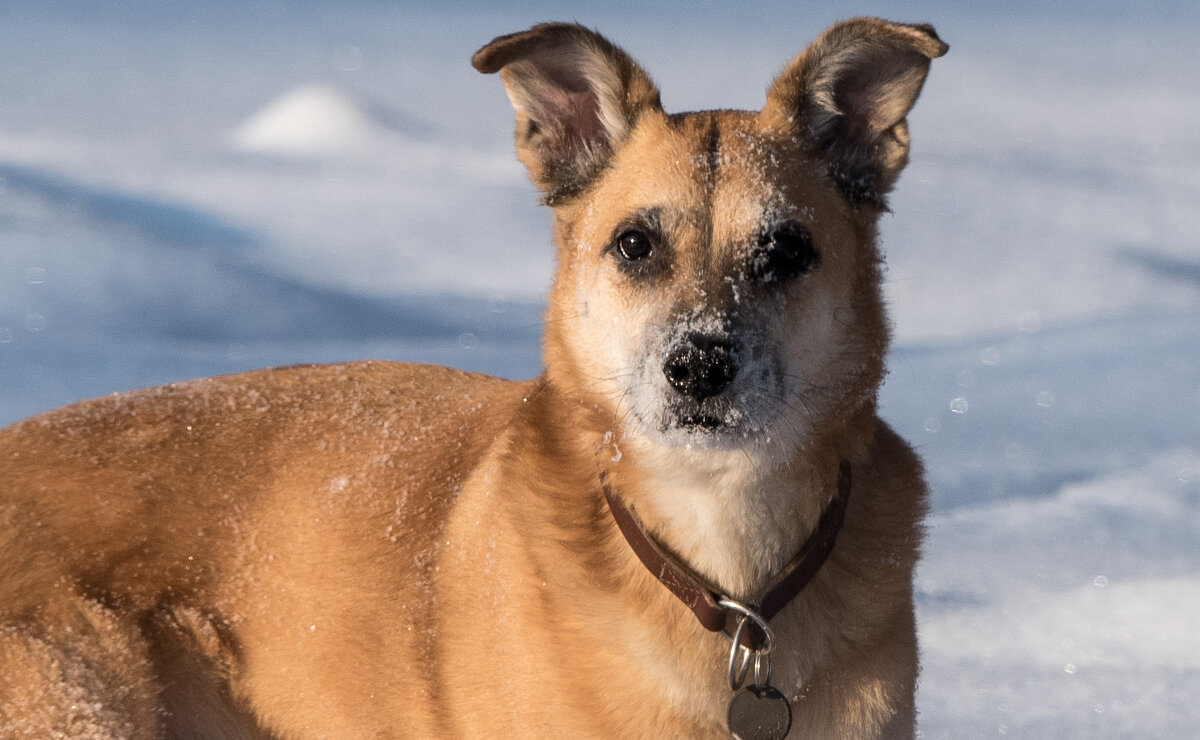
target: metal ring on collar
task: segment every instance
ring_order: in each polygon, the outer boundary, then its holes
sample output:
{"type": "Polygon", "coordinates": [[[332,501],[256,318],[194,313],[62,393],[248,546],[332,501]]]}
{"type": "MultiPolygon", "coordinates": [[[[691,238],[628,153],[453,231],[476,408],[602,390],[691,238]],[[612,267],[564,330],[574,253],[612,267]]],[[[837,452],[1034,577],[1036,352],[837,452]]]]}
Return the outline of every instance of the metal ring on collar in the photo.
{"type": "Polygon", "coordinates": [[[754,658],[755,686],[763,686],[770,680],[771,664],[769,655],[774,645],[775,635],[763,616],[755,610],[739,602],[729,599],[725,599],[718,602],[722,607],[738,614],[738,623],[734,634],[730,637],[731,643],[728,665],[728,681],[732,690],[737,691],[744,684],[749,672],[750,658],[754,658]],[[763,646],[758,649],[752,649],[746,646],[742,642],[747,626],[752,622],[762,631],[764,636],[763,646]],[[765,658],[765,671],[763,664],[765,658]]]}
{"type": "Polygon", "coordinates": [[[744,683],[748,674],[751,657],[757,654],[742,645],[737,641],[731,643],[728,668],[728,681],[731,689],[737,691],[744,683]],[[743,656],[739,667],[737,658],[740,651],[743,656]]]}
{"type": "Polygon", "coordinates": [[[744,632],[745,625],[751,621],[762,631],[765,639],[762,647],[755,651],[765,655],[771,652],[776,636],[765,618],[754,609],[740,602],[727,598],[719,600],[718,605],[743,616],[732,639],[735,645],[739,643],[744,632]]]}
{"type": "Polygon", "coordinates": [[[760,689],[770,684],[772,668],[772,663],[770,655],[765,653],[756,652],[754,656],[754,683],[755,687],[760,689]],[[765,669],[762,665],[765,664],[765,669]]]}

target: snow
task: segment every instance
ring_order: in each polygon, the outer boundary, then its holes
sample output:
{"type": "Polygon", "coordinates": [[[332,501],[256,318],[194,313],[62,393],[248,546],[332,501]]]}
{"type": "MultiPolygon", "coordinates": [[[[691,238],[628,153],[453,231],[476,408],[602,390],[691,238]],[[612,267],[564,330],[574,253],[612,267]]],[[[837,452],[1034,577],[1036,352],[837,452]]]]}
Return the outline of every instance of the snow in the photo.
{"type": "Polygon", "coordinates": [[[390,137],[403,135],[403,129],[391,120],[388,112],[373,105],[368,101],[356,99],[339,88],[326,84],[313,84],[294,89],[256,113],[232,134],[232,143],[236,149],[247,152],[293,156],[311,156],[345,154],[367,154],[388,148],[390,137]]]}
{"type": "Polygon", "coordinates": [[[1009,734],[1038,737],[1187,736],[1196,729],[1194,698],[1200,687],[1200,650],[1195,649],[1195,615],[1200,607],[1200,555],[1193,546],[1200,523],[1200,454],[1181,448],[1155,457],[1144,465],[1066,485],[1046,499],[1009,501],[938,514],[930,521],[931,545],[917,585],[922,613],[926,736],[982,736],[1006,729],[1009,734]],[[937,714],[949,695],[970,701],[953,724],[937,714]],[[969,560],[1004,564],[998,572],[964,572],[959,564],[969,560]],[[956,686],[965,674],[980,680],[966,695],[956,686]],[[1025,575],[1014,584],[1012,570],[1025,575]]]}
{"type": "Polygon", "coordinates": [[[948,2],[783,3],[693,3],[687,33],[678,31],[678,7],[659,0],[604,9],[581,3],[285,3],[97,4],[49,0],[0,9],[0,338],[0,423],[115,390],[275,364],[378,358],[429,361],[520,378],[539,372],[540,315],[551,269],[548,216],[512,154],[512,113],[497,78],[475,74],[467,59],[486,40],[543,19],[579,19],[624,45],[654,75],[669,110],[759,106],[770,78],[818,30],[850,12],[933,22],[952,50],[936,62],[910,123],[914,150],[883,225],[896,344],[882,398],[883,414],[922,452],[932,482],[934,510],[917,586],[924,669],[919,703],[924,737],[1182,737],[1200,735],[1200,642],[1190,616],[1200,611],[1200,260],[1200,99],[1193,92],[1199,69],[1200,13],[1194,3],[1018,2],[975,8],[948,2]]]}

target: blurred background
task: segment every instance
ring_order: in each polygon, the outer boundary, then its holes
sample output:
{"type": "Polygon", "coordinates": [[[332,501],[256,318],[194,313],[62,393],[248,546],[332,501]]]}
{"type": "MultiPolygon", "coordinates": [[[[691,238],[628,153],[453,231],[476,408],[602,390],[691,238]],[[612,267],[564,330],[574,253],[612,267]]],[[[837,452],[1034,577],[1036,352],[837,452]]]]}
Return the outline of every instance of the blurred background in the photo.
{"type": "Polygon", "coordinates": [[[441,2],[76,2],[0,3],[0,424],[90,396],[195,377],[281,364],[374,358],[435,362],[517,378],[538,374],[541,312],[552,269],[548,214],[512,153],[512,113],[499,81],[470,69],[470,54],[489,39],[546,20],[576,20],[601,31],[638,59],[660,85],[667,110],[759,107],[771,78],[821,30],[837,19],[864,14],[935,25],[952,50],[937,62],[911,120],[913,156],[882,222],[896,342],[881,403],[885,415],[926,458],[935,504],[917,587],[924,667],[919,707],[923,737],[1179,737],[1200,735],[1200,645],[1194,615],[1200,612],[1200,91],[1200,7],[1193,3],[1045,2],[701,2],[441,2]]]}

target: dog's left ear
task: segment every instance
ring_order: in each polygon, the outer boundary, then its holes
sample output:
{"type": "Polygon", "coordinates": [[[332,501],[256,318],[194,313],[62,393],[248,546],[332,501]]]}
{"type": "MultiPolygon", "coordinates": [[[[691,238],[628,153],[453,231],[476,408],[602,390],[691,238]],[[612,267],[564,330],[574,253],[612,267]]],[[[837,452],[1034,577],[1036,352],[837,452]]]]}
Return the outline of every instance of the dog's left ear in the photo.
{"type": "Polygon", "coordinates": [[[647,74],[623,51],[598,34],[576,24],[554,23],[538,25],[527,31],[496,38],[473,55],[472,65],[482,73],[500,73],[517,116],[517,155],[527,167],[535,184],[546,193],[546,202],[552,204],[581,190],[605,164],[646,110],[661,110],[659,93],[647,74]]]}
{"type": "Polygon", "coordinates": [[[828,165],[829,174],[851,203],[886,208],[885,198],[907,162],[909,145],[906,117],[920,93],[932,59],[942,56],[949,48],[929,25],[903,25],[872,18],[860,18],[838,23],[824,32],[781,73],[771,86],[762,115],[770,125],[796,128],[811,138],[828,165]]]}

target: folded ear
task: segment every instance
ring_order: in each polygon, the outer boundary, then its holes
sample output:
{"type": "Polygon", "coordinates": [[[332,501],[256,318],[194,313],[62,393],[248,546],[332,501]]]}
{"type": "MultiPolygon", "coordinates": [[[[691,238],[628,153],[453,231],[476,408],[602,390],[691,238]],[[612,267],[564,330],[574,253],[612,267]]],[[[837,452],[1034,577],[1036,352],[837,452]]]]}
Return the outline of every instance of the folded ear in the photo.
{"type": "Polygon", "coordinates": [[[525,32],[498,37],[475,53],[471,63],[479,72],[492,73],[499,71],[517,116],[517,146],[519,159],[526,165],[535,184],[546,193],[546,201],[552,203],[579,191],[604,165],[632,129],[640,115],[651,109],[662,111],[658,91],[647,75],[627,54],[596,33],[576,24],[555,23],[538,25],[525,32]]]}
{"type": "Polygon", "coordinates": [[[852,203],[886,208],[885,198],[907,161],[909,145],[906,117],[921,91],[931,59],[942,56],[948,49],[930,25],[902,25],[871,18],[860,18],[838,23],[824,32],[779,75],[769,90],[762,116],[773,125],[796,127],[812,138],[827,163],[830,175],[852,203]]]}

